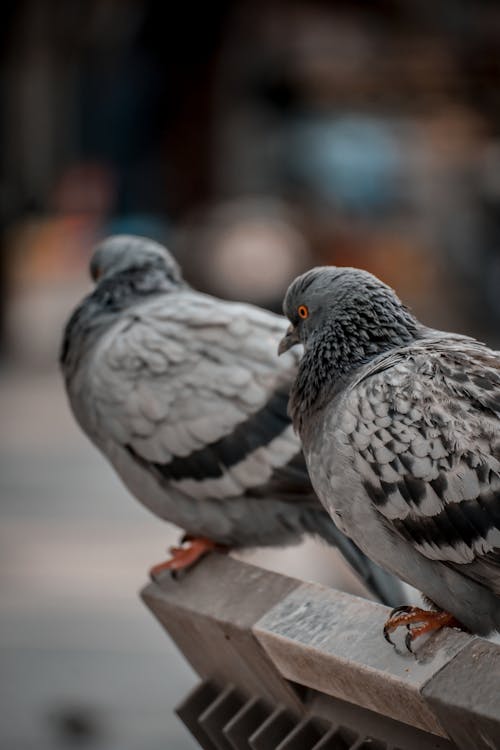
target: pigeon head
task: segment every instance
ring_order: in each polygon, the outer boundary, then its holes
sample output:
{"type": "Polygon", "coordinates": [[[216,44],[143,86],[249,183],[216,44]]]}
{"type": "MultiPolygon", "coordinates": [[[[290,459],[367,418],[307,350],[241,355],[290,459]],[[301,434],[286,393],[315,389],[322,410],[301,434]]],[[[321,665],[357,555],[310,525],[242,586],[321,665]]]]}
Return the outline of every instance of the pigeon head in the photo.
{"type": "Polygon", "coordinates": [[[314,268],[294,280],[286,293],[283,309],[291,324],[279,347],[279,353],[283,353],[296,344],[303,343],[306,353],[312,350],[321,355],[322,360],[328,362],[328,369],[339,374],[348,372],[361,363],[382,352],[409,342],[417,337],[421,326],[411,313],[402,303],[392,289],[367,271],[355,268],[330,266],[314,268]]]}
{"type": "Polygon", "coordinates": [[[116,320],[123,310],[154,296],[187,288],[187,284],[183,281],[181,270],[177,262],[165,247],[155,241],[138,236],[126,235],[116,235],[105,239],[96,247],[90,263],[90,274],[96,285],[95,289],[85,297],[75,310],[66,325],[60,357],[62,367],[66,373],[74,372],[85,349],[83,342],[91,342],[116,320]]]}
{"type": "Polygon", "coordinates": [[[173,283],[182,282],[182,275],[178,263],[164,246],[150,239],[131,235],[116,235],[108,238],[101,242],[95,249],[90,265],[90,273],[93,281],[97,283],[103,279],[108,279],[124,272],[140,272],[152,269],[162,271],[173,283]]]}

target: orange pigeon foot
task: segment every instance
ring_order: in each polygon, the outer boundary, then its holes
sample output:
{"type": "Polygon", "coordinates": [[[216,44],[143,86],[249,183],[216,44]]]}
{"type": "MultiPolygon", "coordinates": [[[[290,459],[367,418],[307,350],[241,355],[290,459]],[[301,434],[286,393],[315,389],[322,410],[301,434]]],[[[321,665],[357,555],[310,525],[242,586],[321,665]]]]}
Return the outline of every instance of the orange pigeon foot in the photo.
{"type": "Polygon", "coordinates": [[[157,564],[150,569],[149,574],[153,581],[164,571],[168,570],[174,575],[181,570],[185,570],[193,566],[198,560],[211,551],[217,550],[221,552],[228,551],[226,547],[206,538],[197,538],[186,535],[182,540],[182,546],[172,547],[169,550],[171,556],[167,561],[157,564]]]}
{"type": "Polygon", "coordinates": [[[411,606],[404,605],[393,610],[388,619],[384,625],[383,631],[385,639],[394,646],[389,634],[401,626],[406,626],[408,630],[405,639],[405,644],[408,650],[412,652],[412,642],[421,635],[435,631],[443,627],[453,627],[465,630],[464,626],[459,623],[454,616],[447,612],[434,610],[430,611],[411,606]]]}

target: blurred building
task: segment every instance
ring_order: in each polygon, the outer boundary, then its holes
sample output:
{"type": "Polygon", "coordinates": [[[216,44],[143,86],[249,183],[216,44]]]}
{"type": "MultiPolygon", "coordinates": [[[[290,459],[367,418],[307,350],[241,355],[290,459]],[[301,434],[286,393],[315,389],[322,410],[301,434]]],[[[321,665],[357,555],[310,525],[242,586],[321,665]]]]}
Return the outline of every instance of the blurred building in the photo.
{"type": "MultiPolygon", "coordinates": [[[[499,114],[498,97],[500,10],[494,3],[447,0],[435,7],[407,0],[371,3],[323,2],[214,3],[194,10],[189,5],[131,0],[57,3],[28,1],[9,5],[3,29],[2,128],[5,145],[2,175],[3,245],[8,267],[35,268],[34,275],[81,274],[93,238],[109,231],[135,231],[169,241],[202,286],[198,264],[189,261],[204,256],[208,270],[221,231],[221,206],[230,200],[234,210],[226,212],[235,249],[248,227],[248,203],[261,210],[265,227],[278,199],[282,206],[280,221],[289,221],[293,257],[264,301],[276,305],[289,276],[316,261],[361,265],[383,276],[429,322],[493,335],[500,309],[495,291],[498,279],[499,114]],[[235,231],[234,203],[241,198],[241,231],[235,231]],[[297,256],[297,243],[309,250],[297,256]]],[[[206,275],[206,287],[231,296],[237,293],[216,283],[206,275]]],[[[278,244],[274,225],[267,236],[270,258],[278,244]]]]}

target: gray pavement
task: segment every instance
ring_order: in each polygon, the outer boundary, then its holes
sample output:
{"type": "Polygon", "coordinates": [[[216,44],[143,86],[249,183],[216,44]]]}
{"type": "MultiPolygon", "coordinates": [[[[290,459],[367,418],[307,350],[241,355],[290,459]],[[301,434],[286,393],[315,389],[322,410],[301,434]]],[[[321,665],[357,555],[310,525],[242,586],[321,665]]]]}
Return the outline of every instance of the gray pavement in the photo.
{"type": "Polygon", "coordinates": [[[128,495],[104,461],[73,425],[57,374],[35,375],[11,373],[0,380],[1,437],[0,474],[0,748],[16,750],[83,747],[95,750],[191,750],[196,746],[173,713],[173,708],[196,682],[196,677],[137,597],[149,564],[162,558],[166,546],[177,538],[177,531],[153,518],[128,495]]]}

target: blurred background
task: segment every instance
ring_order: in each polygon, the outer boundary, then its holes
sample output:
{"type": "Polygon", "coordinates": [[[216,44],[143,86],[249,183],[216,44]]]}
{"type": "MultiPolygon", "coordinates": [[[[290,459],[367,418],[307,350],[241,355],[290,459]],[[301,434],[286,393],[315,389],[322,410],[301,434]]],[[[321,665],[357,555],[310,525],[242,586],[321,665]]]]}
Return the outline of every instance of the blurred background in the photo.
{"type": "MultiPolygon", "coordinates": [[[[2,10],[0,96],[1,165],[0,300],[1,497],[0,642],[0,747],[16,750],[81,747],[96,750],[193,750],[194,745],[171,710],[197,680],[137,598],[148,569],[178,537],[178,531],[152,517],[128,495],[107,465],[79,432],[69,414],[56,364],[62,325],[79,298],[90,289],[87,268],[92,245],[102,236],[117,232],[139,233],[165,242],[182,263],[187,279],[199,288],[223,297],[248,300],[278,310],[288,281],[311,265],[329,263],[364,266],[390,283],[426,324],[470,333],[498,347],[500,312],[500,5],[492,0],[442,0],[438,3],[412,0],[173,3],[132,0],[9,0],[2,10]]],[[[360,592],[333,552],[311,542],[301,549],[259,552],[247,558],[278,570],[360,592]]]]}

